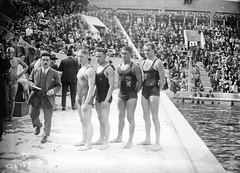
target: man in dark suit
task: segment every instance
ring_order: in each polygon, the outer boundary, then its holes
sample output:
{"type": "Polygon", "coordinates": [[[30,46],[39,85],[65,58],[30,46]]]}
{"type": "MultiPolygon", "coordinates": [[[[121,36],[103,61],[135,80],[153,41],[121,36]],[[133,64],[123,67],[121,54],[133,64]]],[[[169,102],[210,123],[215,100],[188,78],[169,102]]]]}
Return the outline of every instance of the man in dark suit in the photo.
{"type": "Polygon", "coordinates": [[[5,107],[4,102],[5,94],[4,89],[5,91],[4,82],[4,78],[3,76],[5,72],[6,74],[6,70],[8,70],[11,66],[10,62],[8,58],[6,58],[6,55],[4,53],[4,48],[2,44],[0,42],[0,92],[1,90],[0,95],[0,141],[2,140],[3,130],[3,123],[2,119],[3,121],[4,111],[5,111],[4,108],[5,107]]]}
{"type": "Polygon", "coordinates": [[[50,67],[54,69],[54,70],[58,70],[58,67],[56,63],[56,59],[57,61],[58,59],[56,56],[56,54],[51,54],[51,62],[50,67]]]}
{"type": "Polygon", "coordinates": [[[60,63],[58,70],[62,72],[61,80],[62,84],[62,110],[66,110],[66,96],[68,89],[69,85],[70,86],[71,102],[72,109],[76,109],[75,101],[76,99],[76,88],[77,80],[76,76],[78,72],[79,68],[79,64],[78,64],[77,60],[74,59],[74,57],[72,49],[69,49],[67,54],[68,58],[62,60],[60,63]]]}
{"type": "Polygon", "coordinates": [[[36,127],[35,134],[37,136],[40,132],[40,128],[42,127],[42,123],[41,123],[39,118],[40,112],[40,107],[44,108],[43,109],[44,115],[44,132],[43,137],[41,141],[41,143],[45,143],[47,141],[47,137],[50,135],[53,109],[55,105],[55,97],[56,93],[60,91],[61,87],[60,77],[59,76],[58,72],[50,67],[51,60],[51,56],[49,53],[45,52],[41,54],[41,66],[36,69],[32,71],[31,75],[29,77],[29,81],[31,81],[30,86],[31,86],[33,90],[29,97],[28,104],[31,104],[30,115],[30,116],[32,120],[33,127],[36,127]]]}

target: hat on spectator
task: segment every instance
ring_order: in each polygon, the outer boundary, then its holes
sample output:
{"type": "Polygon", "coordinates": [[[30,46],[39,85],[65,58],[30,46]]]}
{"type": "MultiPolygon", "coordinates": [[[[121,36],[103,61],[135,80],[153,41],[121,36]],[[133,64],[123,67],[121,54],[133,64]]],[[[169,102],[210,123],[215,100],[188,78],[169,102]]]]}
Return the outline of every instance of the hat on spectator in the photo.
{"type": "Polygon", "coordinates": [[[75,54],[73,52],[72,49],[68,49],[67,54],[67,56],[71,56],[75,54]]]}
{"type": "Polygon", "coordinates": [[[57,60],[58,59],[56,55],[57,54],[51,54],[51,60],[57,60]]]}

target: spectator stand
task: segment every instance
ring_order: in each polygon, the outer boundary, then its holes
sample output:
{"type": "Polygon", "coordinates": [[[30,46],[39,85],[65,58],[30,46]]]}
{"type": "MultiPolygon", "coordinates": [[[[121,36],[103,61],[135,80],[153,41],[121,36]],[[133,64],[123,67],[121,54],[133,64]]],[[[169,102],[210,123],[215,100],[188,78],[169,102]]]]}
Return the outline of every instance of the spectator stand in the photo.
{"type": "MultiPolygon", "coordinates": [[[[186,86],[189,76],[192,82],[188,85],[193,86],[195,70],[199,64],[200,79],[206,84],[208,79],[205,76],[204,71],[201,67],[205,68],[211,82],[217,70],[217,67],[223,67],[226,80],[234,80],[230,76],[234,74],[239,75],[238,68],[240,47],[239,42],[239,15],[235,14],[214,13],[206,12],[177,11],[141,10],[131,9],[133,10],[121,9],[101,9],[90,5],[86,8],[81,8],[81,4],[71,1],[57,1],[53,2],[43,1],[39,3],[33,3],[22,1],[17,1],[12,4],[11,9],[17,11],[19,14],[8,13],[9,17],[15,20],[13,32],[16,36],[21,36],[25,42],[29,42],[34,48],[35,46],[40,50],[48,50],[63,54],[71,47],[76,51],[82,48],[88,49],[91,54],[96,47],[106,48],[109,56],[117,57],[122,46],[126,44],[127,39],[116,24],[112,16],[117,16],[124,29],[136,48],[144,59],[143,46],[146,42],[151,41],[156,44],[156,56],[160,58],[164,63],[171,76],[172,70],[177,62],[181,70],[179,78],[179,82],[182,86],[181,90],[188,91],[190,87],[186,86]],[[184,30],[192,30],[203,34],[205,41],[205,45],[202,49],[202,53],[198,58],[197,47],[194,46],[190,48],[185,45],[184,30]],[[94,34],[89,30],[88,26],[81,21],[81,14],[94,16],[100,19],[109,30],[106,32],[99,31],[101,39],[94,38],[94,34]],[[189,58],[195,57],[197,62],[192,62],[192,72],[189,72],[189,58]],[[229,21],[234,18],[234,22],[229,21]],[[26,33],[27,29],[31,32],[26,33]],[[27,6],[30,8],[23,8],[27,6]]],[[[220,80],[223,76],[223,71],[219,71],[219,84],[213,88],[215,92],[222,92],[220,80]]],[[[233,77],[237,81],[236,85],[240,87],[240,77],[233,77]]]]}

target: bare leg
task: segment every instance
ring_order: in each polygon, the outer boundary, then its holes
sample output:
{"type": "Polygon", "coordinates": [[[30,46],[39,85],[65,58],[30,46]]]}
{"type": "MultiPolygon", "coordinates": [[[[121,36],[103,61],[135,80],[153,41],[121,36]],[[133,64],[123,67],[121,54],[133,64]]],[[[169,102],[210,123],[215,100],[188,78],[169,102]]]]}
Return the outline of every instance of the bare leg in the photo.
{"type": "Polygon", "coordinates": [[[99,149],[103,150],[107,149],[109,145],[108,144],[109,137],[110,131],[110,125],[108,120],[110,109],[110,104],[107,104],[109,105],[105,108],[104,109],[101,104],[101,122],[103,128],[104,134],[104,139],[102,147],[99,149]]]}
{"type": "Polygon", "coordinates": [[[99,140],[93,143],[93,145],[102,145],[104,140],[104,131],[102,123],[102,121],[101,116],[102,118],[101,111],[101,102],[100,104],[97,100],[95,104],[97,115],[98,113],[98,118],[100,125],[100,136],[99,140]]]}
{"type": "Polygon", "coordinates": [[[93,127],[91,122],[92,112],[92,106],[90,105],[88,105],[88,108],[86,112],[82,111],[83,119],[84,123],[85,121],[86,127],[87,140],[85,144],[82,148],[78,149],[81,151],[85,151],[88,150],[92,148],[92,143],[91,145],[93,133],[93,127]]]}
{"type": "Polygon", "coordinates": [[[132,147],[133,145],[132,141],[135,128],[135,125],[134,116],[137,100],[138,99],[131,99],[127,101],[127,117],[129,124],[129,139],[127,143],[124,147],[124,149],[128,149],[132,147]]]}
{"type": "Polygon", "coordinates": [[[139,145],[149,145],[151,144],[150,135],[151,126],[150,115],[150,109],[149,100],[145,99],[142,95],[141,103],[142,103],[143,112],[143,116],[145,123],[146,138],[145,139],[143,142],[139,143],[139,145]]]}
{"type": "Polygon", "coordinates": [[[83,119],[82,110],[81,104],[80,106],[77,102],[77,107],[80,118],[80,121],[82,125],[82,134],[83,138],[82,136],[82,141],[76,144],[75,146],[84,146],[87,140],[87,136],[86,131],[87,133],[87,127],[83,119]]]}
{"type": "Polygon", "coordinates": [[[154,147],[150,150],[155,151],[156,151],[160,149],[160,124],[158,116],[159,106],[159,97],[155,96],[152,96],[149,98],[150,102],[150,107],[152,115],[153,122],[155,127],[156,141],[154,147]]]}
{"type": "Polygon", "coordinates": [[[124,117],[125,119],[126,103],[120,98],[118,98],[118,105],[119,117],[118,130],[118,134],[117,138],[109,142],[112,143],[117,143],[122,142],[122,137],[123,129],[125,124],[124,117]]]}
{"type": "Polygon", "coordinates": [[[11,87],[11,91],[9,92],[11,92],[9,100],[10,102],[10,113],[9,120],[11,121],[12,118],[14,113],[15,107],[15,99],[18,89],[18,82],[17,84],[13,84],[11,87]]]}

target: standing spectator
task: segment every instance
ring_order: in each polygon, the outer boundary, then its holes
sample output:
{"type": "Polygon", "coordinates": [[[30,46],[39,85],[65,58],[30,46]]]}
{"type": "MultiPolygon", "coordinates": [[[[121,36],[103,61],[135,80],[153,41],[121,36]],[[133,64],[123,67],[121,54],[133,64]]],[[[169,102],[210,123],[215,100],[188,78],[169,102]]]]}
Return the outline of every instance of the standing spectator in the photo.
{"type": "Polygon", "coordinates": [[[56,94],[61,88],[60,78],[58,72],[50,67],[51,60],[50,59],[51,57],[49,53],[43,53],[41,56],[41,67],[39,67],[35,70],[33,70],[29,77],[30,85],[31,86],[33,90],[29,97],[28,104],[31,104],[30,115],[30,116],[32,120],[33,127],[36,127],[35,131],[35,135],[38,135],[40,132],[40,128],[42,127],[42,123],[41,123],[39,118],[40,112],[40,107],[44,108],[43,109],[44,115],[44,129],[43,138],[41,139],[41,143],[46,143],[48,135],[50,137],[52,119],[53,109],[55,105],[55,96],[56,94]],[[40,88],[41,89],[36,89],[36,87],[40,88]]]}
{"type": "Polygon", "coordinates": [[[4,48],[2,44],[0,44],[0,92],[1,90],[0,95],[0,141],[2,140],[3,130],[3,117],[4,113],[2,112],[6,112],[4,110],[4,104],[5,92],[3,92],[4,90],[4,80],[3,76],[7,69],[8,70],[11,66],[9,59],[7,59],[4,53],[4,48]]]}
{"type": "Polygon", "coordinates": [[[56,63],[56,61],[58,58],[57,59],[56,54],[51,54],[51,62],[50,67],[57,71],[58,71],[58,67],[56,63]]]}
{"type": "Polygon", "coordinates": [[[76,77],[79,69],[79,65],[77,61],[74,59],[74,55],[72,49],[69,49],[67,54],[68,58],[61,61],[59,66],[58,70],[62,72],[61,80],[62,84],[62,109],[63,111],[66,110],[66,96],[68,89],[68,87],[70,87],[71,101],[71,103],[72,109],[76,109],[76,89],[77,79],[76,77]]]}

